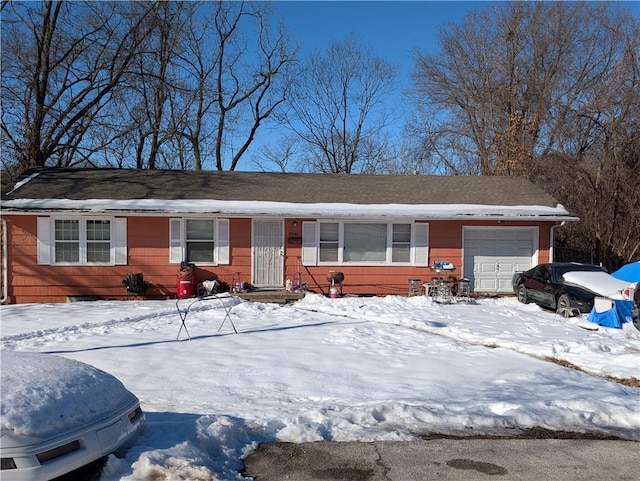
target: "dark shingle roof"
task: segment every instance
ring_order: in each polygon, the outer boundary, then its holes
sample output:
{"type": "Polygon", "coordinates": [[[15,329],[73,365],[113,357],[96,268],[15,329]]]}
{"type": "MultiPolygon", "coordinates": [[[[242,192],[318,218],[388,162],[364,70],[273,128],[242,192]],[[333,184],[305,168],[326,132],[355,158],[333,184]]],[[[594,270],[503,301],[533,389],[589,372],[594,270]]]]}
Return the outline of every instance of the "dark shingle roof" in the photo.
{"type": "Polygon", "coordinates": [[[210,171],[99,169],[82,169],[50,168],[28,171],[23,178],[32,177],[29,181],[20,184],[11,192],[3,196],[3,200],[32,199],[114,199],[118,200],[147,199],[174,200],[197,199],[307,203],[394,204],[464,204],[497,206],[528,205],[555,207],[558,202],[539,188],[522,178],[501,176],[445,176],[310,174],[210,171]]]}

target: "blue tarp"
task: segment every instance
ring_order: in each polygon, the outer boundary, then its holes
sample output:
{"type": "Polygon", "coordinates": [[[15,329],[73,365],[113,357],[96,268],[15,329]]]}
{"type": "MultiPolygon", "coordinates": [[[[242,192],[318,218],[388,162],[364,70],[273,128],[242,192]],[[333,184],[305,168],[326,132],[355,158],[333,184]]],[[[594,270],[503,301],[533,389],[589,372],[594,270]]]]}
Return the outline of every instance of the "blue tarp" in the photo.
{"type": "Polygon", "coordinates": [[[619,269],[611,274],[615,278],[626,281],[631,283],[634,282],[640,282],[640,261],[630,263],[623,266],[619,269]]]}
{"type": "Polygon", "coordinates": [[[590,321],[606,327],[617,328],[622,328],[622,323],[629,322],[632,320],[631,308],[633,307],[633,302],[624,300],[614,300],[614,306],[612,309],[602,312],[596,312],[595,308],[592,309],[587,319],[590,321]]]}
{"type": "MultiPolygon", "coordinates": [[[[621,328],[623,323],[632,321],[632,315],[631,310],[633,306],[633,301],[621,300],[614,300],[614,308],[603,312],[596,312],[595,308],[592,309],[587,319],[590,321],[606,327],[621,328]]],[[[625,265],[610,275],[616,278],[631,283],[636,282],[640,282],[640,261],[625,265]]]]}

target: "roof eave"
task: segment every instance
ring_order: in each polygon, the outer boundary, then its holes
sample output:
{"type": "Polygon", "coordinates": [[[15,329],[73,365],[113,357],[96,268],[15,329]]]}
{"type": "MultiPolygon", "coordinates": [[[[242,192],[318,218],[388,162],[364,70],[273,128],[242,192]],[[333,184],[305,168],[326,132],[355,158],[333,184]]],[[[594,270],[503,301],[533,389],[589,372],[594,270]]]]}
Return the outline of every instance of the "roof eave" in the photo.
{"type": "Polygon", "coordinates": [[[429,220],[454,220],[533,221],[568,222],[579,221],[578,217],[573,216],[561,206],[554,208],[539,206],[490,206],[378,205],[311,204],[231,202],[195,202],[190,206],[180,202],[168,208],[166,203],[162,209],[153,206],[158,204],[142,201],[134,201],[144,204],[138,207],[109,207],[101,202],[88,207],[86,202],[65,200],[64,203],[22,200],[5,202],[2,214],[21,215],[88,215],[155,216],[182,215],[222,215],[228,217],[254,217],[258,216],[343,219],[366,218],[399,218],[429,220]]]}

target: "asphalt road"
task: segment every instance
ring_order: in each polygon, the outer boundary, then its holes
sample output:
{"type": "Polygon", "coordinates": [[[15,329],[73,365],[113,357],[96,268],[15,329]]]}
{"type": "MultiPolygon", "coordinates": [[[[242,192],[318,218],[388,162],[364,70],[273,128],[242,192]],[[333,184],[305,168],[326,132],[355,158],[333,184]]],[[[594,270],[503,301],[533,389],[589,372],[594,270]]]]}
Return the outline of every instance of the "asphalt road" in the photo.
{"type": "Polygon", "coordinates": [[[639,481],[640,443],[627,441],[559,439],[436,439],[416,442],[323,442],[296,444],[286,443],[261,444],[257,452],[246,458],[244,475],[262,481],[423,481],[427,480],[450,481],[488,480],[493,479],[536,481],[604,481],[639,481]]]}

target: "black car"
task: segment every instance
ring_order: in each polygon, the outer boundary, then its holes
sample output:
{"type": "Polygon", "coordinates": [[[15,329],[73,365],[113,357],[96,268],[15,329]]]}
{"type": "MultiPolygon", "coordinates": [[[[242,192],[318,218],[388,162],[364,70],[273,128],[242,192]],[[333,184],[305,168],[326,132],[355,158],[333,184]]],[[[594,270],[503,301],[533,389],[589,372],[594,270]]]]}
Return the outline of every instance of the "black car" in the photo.
{"type": "Polygon", "coordinates": [[[539,265],[525,272],[520,272],[515,274],[512,281],[514,292],[520,302],[525,303],[533,302],[543,307],[564,313],[585,312],[590,312],[593,306],[595,294],[586,288],[565,283],[563,276],[566,272],[584,271],[607,272],[602,267],[588,264],[570,263],[548,263],[539,265]]]}

